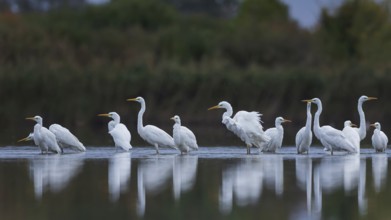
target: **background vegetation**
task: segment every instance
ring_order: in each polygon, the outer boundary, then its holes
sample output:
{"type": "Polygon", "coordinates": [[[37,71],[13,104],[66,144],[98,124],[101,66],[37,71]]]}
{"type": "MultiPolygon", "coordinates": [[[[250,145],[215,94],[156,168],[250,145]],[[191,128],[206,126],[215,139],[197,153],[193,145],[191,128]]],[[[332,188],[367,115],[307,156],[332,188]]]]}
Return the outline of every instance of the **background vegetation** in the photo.
{"type": "Polygon", "coordinates": [[[147,103],[145,122],[158,125],[171,132],[172,123],[168,119],[175,114],[181,115],[183,124],[195,130],[201,145],[236,144],[241,143],[221,126],[221,112],[207,112],[207,108],[223,100],[231,102],[235,110],[255,110],[262,113],[265,128],[274,126],[274,118],[280,115],[293,120],[292,125],[286,125],[286,144],[293,144],[293,137],[305,121],[305,105],[299,101],[306,98],[321,97],[325,108],[320,121],[341,128],[344,120],[351,119],[358,124],[358,116],[356,106],[358,97],[363,94],[380,97],[378,101],[364,104],[368,122],[380,121],[386,133],[390,130],[391,94],[388,90],[391,83],[391,65],[389,60],[391,53],[391,19],[388,5],[370,0],[359,0],[347,1],[335,11],[323,11],[318,25],[312,30],[303,29],[289,18],[287,6],[277,0],[243,0],[232,17],[222,13],[216,5],[209,11],[193,11],[185,13],[169,1],[149,0],[114,0],[107,4],[98,6],[62,7],[45,12],[39,11],[14,13],[4,10],[0,15],[0,110],[1,132],[0,145],[11,145],[32,130],[33,124],[24,120],[25,117],[38,114],[44,117],[44,124],[60,123],[72,130],[88,145],[102,145],[111,144],[110,138],[106,133],[106,120],[95,116],[99,113],[117,111],[132,132],[134,145],[143,145],[137,134],[135,127],[139,104],[124,102],[127,97],[145,96],[147,103]]]}

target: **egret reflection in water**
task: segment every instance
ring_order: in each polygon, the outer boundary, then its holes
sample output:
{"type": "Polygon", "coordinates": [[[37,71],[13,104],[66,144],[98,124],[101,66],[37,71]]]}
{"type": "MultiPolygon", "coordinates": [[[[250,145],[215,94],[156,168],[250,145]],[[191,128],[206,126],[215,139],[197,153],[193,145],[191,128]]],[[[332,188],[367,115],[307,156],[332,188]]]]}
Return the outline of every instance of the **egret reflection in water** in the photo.
{"type": "Polygon", "coordinates": [[[35,158],[30,160],[29,165],[30,172],[30,176],[33,181],[34,186],[34,190],[36,199],[41,199],[44,191],[48,190],[54,193],[57,193],[66,188],[69,183],[81,170],[83,166],[83,157],[80,155],[73,154],[71,155],[41,155],[35,158]]]}
{"type": "Polygon", "coordinates": [[[379,193],[384,186],[385,186],[388,169],[388,158],[386,154],[374,154],[372,157],[372,171],[374,186],[376,192],[379,193]]]}
{"type": "Polygon", "coordinates": [[[137,177],[138,200],[137,207],[137,214],[140,216],[144,216],[146,207],[146,194],[155,195],[165,190],[171,182],[173,187],[174,198],[179,199],[181,193],[189,190],[194,186],[196,177],[198,162],[198,156],[188,155],[171,155],[169,156],[157,156],[153,158],[149,158],[139,163],[137,177]],[[170,182],[172,176],[172,183],[171,181],[170,182]]]}
{"type": "Polygon", "coordinates": [[[238,206],[245,206],[258,203],[258,202],[261,197],[264,186],[265,187],[274,189],[277,196],[281,196],[283,193],[283,182],[284,178],[283,165],[283,156],[279,155],[264,155],[262,158],[254,157],[242,159],[239,163],[224,169],[222,175],[222,181],[219,198],[220,211],[225,214],[229,214],[231,212],[234,198],[238,206]]]}
{"type": "Polygon", "coordinates": [[[109,160],[108,181],[110,198],[112,202],[114,202],[118,200],[120,196],[121,193],[125,192],[128,188],[129,183],[131,175],[131,154],[128,152],[124,152],[122,153],[118,153],[113,155],[109,160]]]}

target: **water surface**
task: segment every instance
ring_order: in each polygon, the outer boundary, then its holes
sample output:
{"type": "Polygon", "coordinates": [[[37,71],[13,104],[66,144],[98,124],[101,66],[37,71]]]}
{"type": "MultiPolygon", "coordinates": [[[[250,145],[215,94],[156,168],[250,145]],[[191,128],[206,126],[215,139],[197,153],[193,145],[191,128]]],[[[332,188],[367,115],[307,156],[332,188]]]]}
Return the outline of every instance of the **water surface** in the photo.
{"type": "Polygon", "coordinates": [[[40,155],[37,147],[0,147],[0,219],[235,219],[388,219],[391,213],[389,206],[390,202],[391,186],[387,179],[389,154],[377,154],[371,149],[363,149],[360,155],[340,155],[332,156],[325,154],[320,147],[313,147],[309,155],[295,155],[295,147],[284,147],[276,154],[259,154],[245,155],[246,150],[242,147],[201,147],[198,152],[193,152],[189,155],[179,155],[175,150],[161,149],[161,155],[155,155],[155,150],[151,148],[135,148],[130,152],[116,152],[113,147],[87,147],[86,153],[69,153],[62,155],[40,155]]]}

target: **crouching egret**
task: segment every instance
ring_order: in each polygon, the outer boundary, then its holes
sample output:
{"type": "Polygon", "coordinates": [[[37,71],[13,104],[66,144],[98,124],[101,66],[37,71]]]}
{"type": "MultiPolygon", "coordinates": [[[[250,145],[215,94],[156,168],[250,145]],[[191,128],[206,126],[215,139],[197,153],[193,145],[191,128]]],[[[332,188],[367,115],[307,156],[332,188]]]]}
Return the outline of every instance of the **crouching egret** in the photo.
{"type": "Polygon", "coordinates": [[[191,150],[198,150],[198,147],[196,138],[194,134],[191,130],[184,126],[181,126],[181,121],[179,116],[175,115],[175,116],[171,118],[172,121],[173,119],[175,123],[173,127],[173,138],[176,145],[181,152],[182,153],[187,153],[191,150]]]}
{"type": "Polygon", "coordinates": [[[375,123],[370,125],[371,127],[375,127],[374,134],[373,132],[372,139],[372,144],[376,152],[385,152],[388,142],[388,138],[384,132],[382,131],[381,130],[381,126],[379,122],[377,122],[375,123]]]}
{"type": "Polygon", "coordinates": [[[359,133],[357,127],[358,126],[354,124],[349,120],[348,120],[344,122],[344,127],[342,131],[345,136],[354,146],[358,154],[360,151],[360,138],[359,133]]]}
{"type": "Polygon", "coordinates": [[[108,112],[110,113],[100,114],[97,116],[109,117],[113,119],[108,124],[108,132],[112,137],[114,141],[115,144],[115,148],[120,147],[125,151],[129,151],[132,147],[130,143],[131,139],[131,135],[129,131],[125,125],[121,123],[120,122],[120,116],[115,112],[108,112]]]}
{"type": "Polygon", "coordinates": [[[138,102],[141,104],[141,108],[138,114],[137,130],[142,139],[143,139],[147,142],[155,147],[157,155],[158,153],[159,155],[159,147],[168,147],[176,149],[178,149],[175,144],[173,138],[167,133],[161,129],[157,127],[152,125],[148,125],[144,126],[143,123],[143,115],[146,109],[146,107],[145,100],[141,97],[136,97],[138,98],[127,99],[127,101],[133,101],[138,102]]]}
{"type": "Polygon", "coordinates": [[[305,127],[302,127],[298,132],[296,135],[295,141],[297,150],[297,153],[300,154],[306,152],[308,155],[310,146],[312,143],[312,134],[311,127],[312,121],[311,106],[311,102],[307,100],[304,100],[302,101],[307,102],[307,108],[306,115],[307,113],[306,123],[305,127]]]}
{"type": "Polygon", "coordinates": [[[241,139],[246,144],[247,150],[247,154],[251,154],[250,149],[253,145],[258,148],[261,148],[263,144],[269,141],[270,139],[264,132],[261,123],[261,118],[262,114],[254,111],[250,112],[246,111],[238,111],[233,118],[231,118],[233,111],[232,106],[227,101],[222,101],[217,105],[209,108],[208,110],[217,109],[223,109],[227,110],[223,114],[222,119],[222,123],[226,125],[227,129],[231,131],[241,139]]]}
{"type": "Polygon", "coordinates": [[[38,116],[33,116],[35,117],[29,117],[25,119],[30,120],[37,122],[35,126],[34,125],[34,130],[33,135],[34,143],[40,147],[41,151],[42,154],[47,153],[50,151],[56,153],[61,153],[62,151],[57,142],[56,137],[53,133],[43,126],[43,121],[42,117],[38,116]]]}
{"type": "Polygon", "coordinates": [[[86,151],[86,149],[83,144],[79,141],[77,137],[71,133],[68,129],[58,124],[51,124],[53,125],[49,126],[49,130],[54,134],[59,145],[62,149],[65,148],[70,148],[70,149],[75,151],[82,152],[86,151]]]}
{"type": "Polygon", "coordinates": [[[349,141],[341,130],[338,130],[328,125],[322,126],[321,128],[319,121],[320,115],[322,112],[322,103],[320,99],[318,98],[314,98],[310,100],[304,100],[307,101],[311,101],[311,102],[316,104],[318,108],[315,114],[314,123],[314,131],[315,135],[321,142],[325,148],[331,151],[331,154],[333,154],[333,151],[336,150],[346,151],[352,153],[357,153],[357,151],[353,144],[349,141]]]}
{"type": "Polygon", "coordinates": [[[265,134],[270,137],[270,141],[265,144],[264,145],[261,149],[262,152],[275,152],[277,148],[281,148],[283,140],[284,133],[284,129],[283,128],[282,123],[288,122],[292,122],[289,120],[285,119],[282,117],[277,117],[275,120],[275,126],[274,128],[270,128],[265,131],[265,134]]]}

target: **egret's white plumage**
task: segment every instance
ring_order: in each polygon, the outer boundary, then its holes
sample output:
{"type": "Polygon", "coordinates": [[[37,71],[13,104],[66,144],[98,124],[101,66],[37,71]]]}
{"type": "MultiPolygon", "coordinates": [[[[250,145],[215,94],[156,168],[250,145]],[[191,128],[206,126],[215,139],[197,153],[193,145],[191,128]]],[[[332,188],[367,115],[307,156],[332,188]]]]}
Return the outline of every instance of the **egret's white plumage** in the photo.
{"type": "Polygon", "coordinates": [[[42,117],[38,116],[33,116],[35,117],[30,117],[25,119],[36,121],[37,122],[35,126],[34,125],[34,130],[33,135],[34,143],[40,147],[41,151],[41,153],[47,153],[50,151],[56,153],[61,153],[62,151],[57,142],[56,137],[53,133],[43,126],[43,121],[42,117]]]}
{"type": "Polygon", "coordinates": [[[86,149],[83,144],[79,141],[77,137],[71,133],[68,129],[58,124],[52,124],[49,128],[49,129],[56,137],[56,139],[58,143],[61,148],[69,148],[76,151],[82,152],[86,151],[86,149]]]}
{"type": "Polygon", "coordinates": [[[37,146],[38,145],[38,141],[37,144],[34,139],[34,133],[28,133],[30,134],[26,137],[17,141],[18,142],[27,141],[34,140],[34,142],[37,146]]]}
{"type": "Polygon", "coordinates": [[[312,121],[311,106],[311,102],[309,101],[307,101],[307,107],[306,114],[307,116],[306,121],[306,125],[300,129],[296,135],[295,141],[298,154],[306,152],[309,153],[309,149],[311,144],[312,144],[312,134],[311,127],[312,121]]]}
{"type": "Polygon", "coordinates": [[[116,149],[118,147],[120,147],[125,151],[129,151],[132,147],[130,143],[131,139],[131,135],[129,131],[126,126],[122,123],[120,123],[120,115],[115,112],[110,112],[106,114],[101,114],[97,115],[100,116],[109,117],[113,119],[108,124],[108,132],[112,137],[114,141],[116,149]]]}
{"type": "Polygon", "coordinates": [[[372,144],[376,152],[385,152],[388,142],[388,138],[386,135],[382,130],[381,132],[381,126],[379,122],[377,122],[375,123],[370,125],[370,126],[375,127],[374,134],[373,132],[372,139],[372,144]]]}
{"type": "Polygon", "coordinates": [[[354,146],[358,154],[360,151],[360,138],[358,130],[355,124],[354,124],[349,120],[348,120],[344,122],[344,127],[342,131],[346,137],[354,146]]]}
{"type": "Polygon", "coordinates": [[[357,108],[359,113],[360,120],[360,124],[359,128],[354,128],[359,134],[360,140],[363,140],[366,136],[366,129],[367,129],[366,125],[365,114],[363,110],[362,106],[364,102],[372,100],[376,100],[378,98],[374,97],[370,97],[363,95],[358,100],[357,108]]]}
{"type": "Polygon", "coordinates": [[[265,132],[265,133],[270,139],[271,140],[264,144],[263,148],[261,148],[261,151],[264,152],[274,152],[278,149],[276,148],[281,148],[283,140],[284,133],[284,129],[283,128],[282,123],[288,122],[292,122],[289,120],[285,119],[282,117],[277,117],[275,120],[275,127],[267,129],[265,132]]]}
{"type": "Polygon", "coordinates": [[[219,104],[208,109],[209,110],[221,108],[226,109],[222,117],[222,123],[226,125],[227,129],[231,131],[236,135],[244,142],[246,143],[247,149],[247,154],[250,154],[250,147],[253,146],[260,148],[267,142],[271,139],[264,133],[263,128],[261,124],[261,118],[262,114],[254,111],[250,112],[244,111],[238,111],[233,118],[231,118],[233,111],[232,107],[227,101],[223,101],[219,103],[219,104]]]}
{"type": "Polygon", "coordinates": [[[194,134],[191,130],[184,126],[181,126],[181,121],[179,116],[175,115],[175,116],[171,118],[175,123],[173,127],[173,135],[174,141],[179,150],[183,153],[187,153],[191,150],[198,150],[198,146],[196,138],[194,134]]]}
{"type": "Polygon", "coordinates": [[[318,108],[314,118],[314,132],[316,137],[320,140],[324,147],[331,151],[331,154],[333,154],[333,151],[337,150],[338,151],[346,151],[352,153],[357,153],[357,151],[353,144],[349,141],[341,130],[338,130],[328,125],[322,126],[321,128],[319,121],[320,115],[322,112],[322,103],[320,99],[318,98],[314,98],[310,100],[307,101],[311,101],[311,102],[316,104],[318,108]]]}
{"type": "Polygon", "coordinates": [[[159,147],[168,147],[176,149],[178,149],[175,144],[173,139],[168,133],[157,127],[152,125],[148,125],[144,126],[143,123],[143,115],[146,109],[145,100],[141,97],[136,97],[138,98],[127,99],[127,101],[133,101],[138,102],[141,104],[141,108],[138,114],[137,130],[142,139],[143,139],[147,142],[155,147],[157,155],[158,153],[159,155],[159,147]]]}

